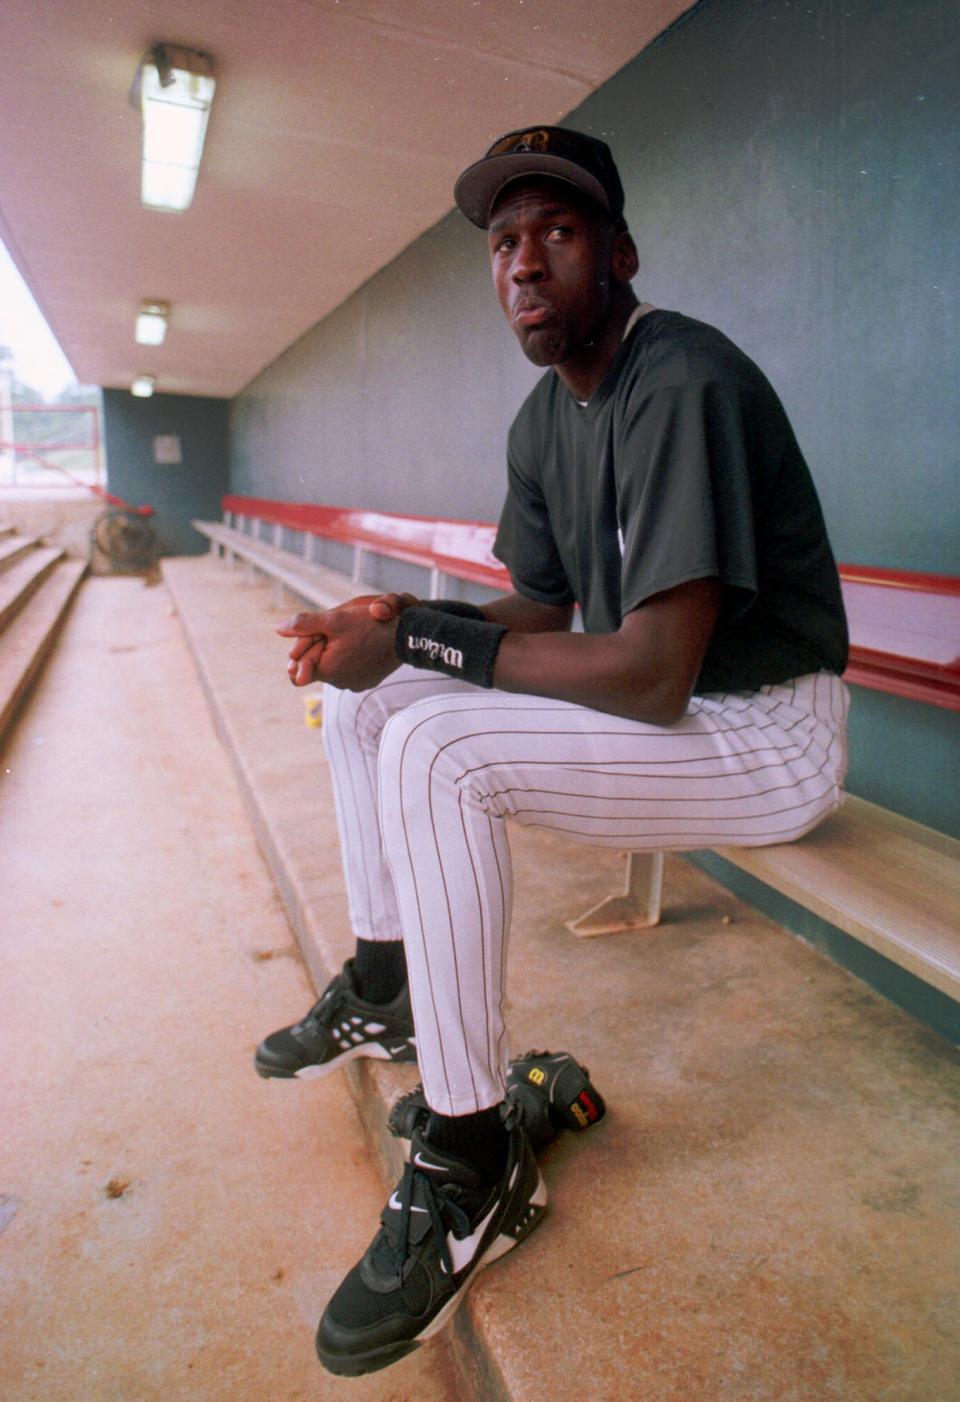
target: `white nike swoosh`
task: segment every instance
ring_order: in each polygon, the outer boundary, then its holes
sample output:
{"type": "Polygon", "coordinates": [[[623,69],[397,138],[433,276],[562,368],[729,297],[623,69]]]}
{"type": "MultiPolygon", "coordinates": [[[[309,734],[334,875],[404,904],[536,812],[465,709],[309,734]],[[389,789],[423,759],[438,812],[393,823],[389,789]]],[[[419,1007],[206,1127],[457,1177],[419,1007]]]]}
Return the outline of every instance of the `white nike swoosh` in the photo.
{"type": "Polygon", "coordinates": [[[417,1166],[431,1170],[438,1171],[446,1171],[449,1165],[437,1164],[423,1158],[418,1149],[414,1156],[413,1162],[417,1166]]]}
{"type": "MultiPolygon", "coordinates": [[[[390,1198],[388,1206],[393,1209],[399,1211],[403,1211],[403,1203],[399,1200],[395,1190],[390,1198]]],[[[413,1205],[410,1210],[413,1212],[426,1213],[427,1209],[413,1205]]]]}
{"type": "Polygon", "coordinates": [[[489,1212],[482,1220],[468,1237],[459,1240],[448,1231],[447,1238],[447,1244],[453,1265],[454,1275],[469,1264],[475,1254],[485,1230],[497,1209],[496,1201],[489,1212]]]}

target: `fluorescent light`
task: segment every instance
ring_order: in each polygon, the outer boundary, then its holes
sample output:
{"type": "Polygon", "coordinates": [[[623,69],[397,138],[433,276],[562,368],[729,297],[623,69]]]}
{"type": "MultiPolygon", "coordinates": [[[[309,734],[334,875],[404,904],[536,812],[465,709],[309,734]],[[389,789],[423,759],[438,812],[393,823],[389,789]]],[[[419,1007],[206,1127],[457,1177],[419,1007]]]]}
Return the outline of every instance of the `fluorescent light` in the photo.
{"type": "Polygon", "coordinates": [[[144,374],[136,377],[132,383],[131,388],[131,394],[136,397],[149,397],[153,395],[156,381],[154,376],[144,374]]]}
{"type": "Polygon", "coordinates": [[[169,311],[169,303],[154,301],[145,301],[140,304],[135,325],[135,339],[138,344],[154,346],[162,344],[166,334],[169,311]]]}
{"type": "Polygon", "coordinates": [[[142,64],[140,72],[140,101],[143,118],[142,202],[152,208],[174,211],[185,211],[192,203],[215,86],[210,57],[204,53],[172,45],[156,45],[142,64]]]}

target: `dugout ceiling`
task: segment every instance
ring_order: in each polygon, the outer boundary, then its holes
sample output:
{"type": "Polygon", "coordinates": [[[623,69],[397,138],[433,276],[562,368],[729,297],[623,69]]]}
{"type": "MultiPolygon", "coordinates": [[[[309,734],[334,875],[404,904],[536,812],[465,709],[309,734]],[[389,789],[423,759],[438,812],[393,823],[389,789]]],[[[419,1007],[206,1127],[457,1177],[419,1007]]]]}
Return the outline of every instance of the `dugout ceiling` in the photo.
{"type": "Polygon", "coordinates": [[[155,373],[160,391],[231,398],[279,354],[451,209],[453,178],[500,132],[531,121],[558,122],[684,11],[690,0],[612,0],[594,7],[577,0],[109,0],[5,0],[0,15],[0,232],[81,381],[125,389],[136,372],[155,373]],[[214,56],[218,86],[195,203],[181,215],[145,210],[139,202],[140,120],[127,95],[142,53],[158,39],[208,50],[214,56]],[[174,307],[167,340],[162,348],[139,348],[132,339],[135,308],[143,298],[164,299],[174,307]]]}

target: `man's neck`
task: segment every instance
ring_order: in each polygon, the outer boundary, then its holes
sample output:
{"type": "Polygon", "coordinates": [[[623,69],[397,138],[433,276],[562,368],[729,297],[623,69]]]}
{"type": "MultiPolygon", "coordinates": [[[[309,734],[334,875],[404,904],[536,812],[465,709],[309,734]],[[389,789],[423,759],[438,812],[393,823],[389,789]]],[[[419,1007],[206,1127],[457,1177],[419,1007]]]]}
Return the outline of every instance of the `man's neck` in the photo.
{"type": "Polygon", "coordinates": [[[638,305],[638,300],[630,287],[612,306],[608,318],[589,345],[583,347],[573,356],[555,366],[558,376],[573,396],[581,402],[588,400],[602,381],[610,367],[622,341],[628,320],[638,305]]]}

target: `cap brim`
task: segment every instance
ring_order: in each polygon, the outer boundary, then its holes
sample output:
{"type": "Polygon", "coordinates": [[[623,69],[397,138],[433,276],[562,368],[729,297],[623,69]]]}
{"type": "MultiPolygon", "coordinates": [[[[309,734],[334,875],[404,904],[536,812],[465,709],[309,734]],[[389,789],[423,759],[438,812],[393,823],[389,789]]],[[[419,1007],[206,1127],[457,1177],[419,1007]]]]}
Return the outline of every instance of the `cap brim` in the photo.
{"type": "Polygon", "coordinates": [[[601,183],[579,165],[564,158],[532,152],[524,152],[484,158],[467,168],[457,180],[454,190],[456,204],[464,215],[479,228],[486,228],[492,207],[498,195],[506,185],[524,177],[537,175],[561,180],[574,186],[610,212],[608,196],[601,183]]]}

